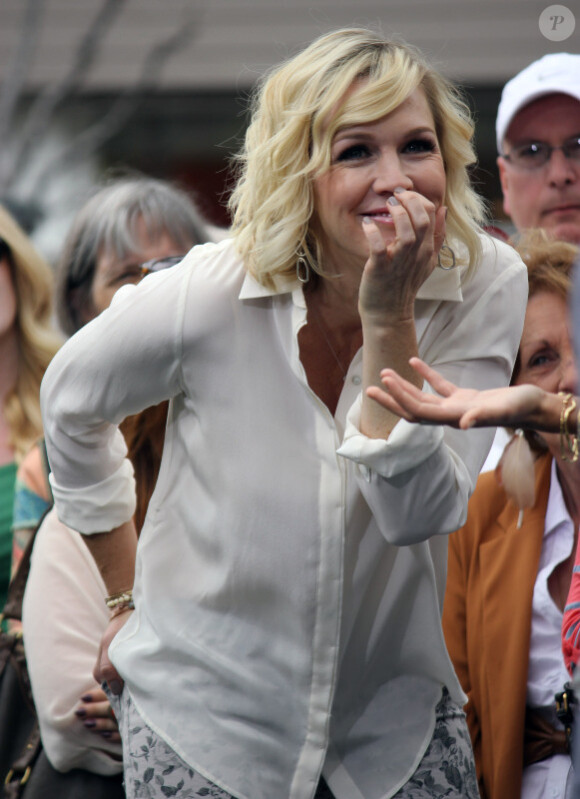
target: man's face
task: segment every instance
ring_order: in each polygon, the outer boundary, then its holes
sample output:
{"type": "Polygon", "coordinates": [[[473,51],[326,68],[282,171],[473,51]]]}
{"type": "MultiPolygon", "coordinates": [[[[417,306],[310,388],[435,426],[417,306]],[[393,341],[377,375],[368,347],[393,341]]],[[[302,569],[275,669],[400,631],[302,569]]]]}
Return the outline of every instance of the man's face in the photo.
{"type": "MultiPolygon", "coordinates": [[[[558,239],[580,244],[580,162],[566,157],[562,150],[554,150],[545,165],[531,170],[522,169],[500,155],[497,160],[504,199],[504,210],[511,218],[518,231],[535,227],[543,228],[558,239]]],[[[556,148],[573,138],[580,136],[580,102],[565,94],[552,94],[533,101],[516,114],[509,127],[503,145],[503,154],[509,154],[512,149],[521,145],[541,142],[556,148]]]]}

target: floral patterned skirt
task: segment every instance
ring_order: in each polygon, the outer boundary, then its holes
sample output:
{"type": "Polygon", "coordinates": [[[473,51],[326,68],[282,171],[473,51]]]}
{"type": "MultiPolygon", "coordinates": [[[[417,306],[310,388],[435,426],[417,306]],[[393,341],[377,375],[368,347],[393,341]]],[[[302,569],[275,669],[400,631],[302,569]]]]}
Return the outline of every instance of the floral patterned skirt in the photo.
{"type": "Polygon", "coordinates": [[[444,688],[442,698],[436,708],[436,722],[433,737],[417,769],[408,782],[394,795],[393,799],[479,799],[474,757],[466,719],[463,710],[452,701],[446,688],[444,688]]]}
{"type": "MultiPolygon", "coordinates": [[[[144,721],[138,713],[128,691],[124,690],[121,698],[109,696],[117,717],[123,742],[123,755],[125,770],[125,787],[127,799],[151,799],[204,797],[208,799],[236,799],[231,795],[203,777],[187,765],[144,721]]],[[[414,775],[395,795],[392,799],[475,799],[479,797],[472,749],[464,713],[450,698],[445,688],[442,697],[436,708],[436,725],[432,740],[414,775]]],[[[314,799],[336,799],[325,782],[321,780],[314,799]]]]}

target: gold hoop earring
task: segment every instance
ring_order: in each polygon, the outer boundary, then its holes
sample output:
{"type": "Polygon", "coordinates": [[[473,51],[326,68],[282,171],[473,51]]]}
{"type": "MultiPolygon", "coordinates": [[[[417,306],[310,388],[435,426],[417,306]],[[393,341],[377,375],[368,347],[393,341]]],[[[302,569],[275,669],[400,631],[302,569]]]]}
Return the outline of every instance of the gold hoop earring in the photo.
{"type": "Polygon", "coordinates": [[[437,256],[437,266],[441,269],[445,271],[449,271],[456,267],[456,259],[455,254],[453,250],[449,245],[443,244],[440,249],[437,256]],[[441,254],[444,250],[447,254],[447,255],[451,260],[451,265],[447,266],[443,265],[441,261],[441,254]]]}

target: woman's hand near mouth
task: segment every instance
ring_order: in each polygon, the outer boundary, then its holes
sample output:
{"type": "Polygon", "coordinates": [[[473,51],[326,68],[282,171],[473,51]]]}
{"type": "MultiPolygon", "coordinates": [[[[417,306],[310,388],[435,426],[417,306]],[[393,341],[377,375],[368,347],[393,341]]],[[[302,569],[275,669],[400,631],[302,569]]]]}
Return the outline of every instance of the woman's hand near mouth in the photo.
{"type": "Polygon", "coordinates": [[[436,266],[438,252],[445,236],[445,208],[434,204],[416,192],[396,188],[387,201],[391,217],[383,222],[376,216],[363,218],[363,229],[369,244],[370,254],[364,268],[359,290],[359,310],[363,333],[363,398],[361,414],[361,431],[370,437],[387,438],[400,417],[372,400],[365,392],[371,386],[382,387],[380,371],[388,366],[414,385],[420,386],[420,378],[409,364],[409,359],[418,355],[414,318],[414,305],[418,290],[436,266]]]}
{"type": "Polygon", "coordinates": [[[412,319],[415,297],[420,287],[435,267],[437,255],[445,237],[445,207],[437,208],[423,196],[413,191],[395,189],[394,193],[388,200],[388,211],[379,210],[363,217],[362,225],[369,245],[370,253],[364,269],[359,292],[359,311],[364,328],[365,320],[371,321],[374,316],[378,317],[375,322],[391,324],[397,320],[412,319]]]}

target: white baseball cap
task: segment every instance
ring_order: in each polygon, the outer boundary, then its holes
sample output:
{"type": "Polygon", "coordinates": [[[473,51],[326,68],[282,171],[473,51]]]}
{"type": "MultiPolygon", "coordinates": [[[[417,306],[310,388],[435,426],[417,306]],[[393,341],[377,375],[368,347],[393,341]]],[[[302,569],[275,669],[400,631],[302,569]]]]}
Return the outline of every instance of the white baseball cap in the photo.
{"type": "Polygon", "coordinates": [[[580,55],[565,53],[557,53],[544,56],[531,64],[506,83],[503,89],[496,120],[496,134],[498,153],[502,152],[503,140],[514,117],[524,106],[544,95],[558,93],[566,94],[580,101],[580,55]]]}

